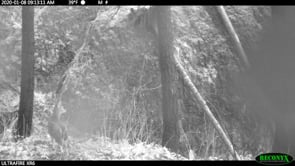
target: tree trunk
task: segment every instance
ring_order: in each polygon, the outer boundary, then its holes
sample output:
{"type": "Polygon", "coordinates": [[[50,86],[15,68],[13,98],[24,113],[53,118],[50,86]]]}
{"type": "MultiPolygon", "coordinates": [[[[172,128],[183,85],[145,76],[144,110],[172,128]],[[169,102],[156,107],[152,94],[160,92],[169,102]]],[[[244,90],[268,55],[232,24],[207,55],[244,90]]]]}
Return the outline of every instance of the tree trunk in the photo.
{"type": "Polygon", "coordinates": [[[33,108],[34,86],[34,7],[30,6],[23,6],[22,9],[22,56],[21,79],[21,87],[20,102],[17,127],[17,135],[21,137],[27,137],[31,135],[32,121],[33,108]]]}
{"type": "Polygon", "coordinates": [[[171,24],[172,26],[171,19],[171,11],[170,7],[165,6],[158,6],[153,10],[156,16],[157,22],[157,26],[156,30],[157,34],[157,42],[159,53],[159,62],[161,75],[162,91],[162,108],[163,126],[163,130],[162,145],[165,146],[173,151],[177,151],[178,147],[179,138],[179,134],[177,124],[177,101],[176,97],[177,91],[175,84],[176,84],[176,77],[175,79],[176,70],[171,58],[173,53],[173,38],[171,24]]]}

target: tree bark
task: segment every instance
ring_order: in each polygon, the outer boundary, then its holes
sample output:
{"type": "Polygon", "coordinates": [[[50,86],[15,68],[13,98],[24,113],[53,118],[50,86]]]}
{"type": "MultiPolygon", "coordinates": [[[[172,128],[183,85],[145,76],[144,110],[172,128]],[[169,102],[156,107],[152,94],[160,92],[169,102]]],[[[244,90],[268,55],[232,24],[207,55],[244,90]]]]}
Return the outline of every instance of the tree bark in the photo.
{"type": "Polygon", "coordinates": [[[206,114],[209,118],[210,120],[213,124],[215,128],[221,136],[229,150],[235,159],[240,160],[240,158],[238,154],[235,150],[233,145],[228,137],[220,124],[217,120],[212,112],[208,106],[207,103],[193,83],[183,67],[180,63],[179,56],[174,54],[173,59],[174,57],[173,61],[176,66],[176,68],[180,74],[186,84],[193,93],[192,93],[197,100],[198,100],[206,114]]]}
{"type": "Polygon", "coordinates": [[[165,146],[173,151],[177,151],[179,142],[179,135],[177,123],[177,100],[176,96],[177,92],[176,86],[174,86],[176,82],[175,73],[176,75],[176,70],[171,58],[173,53],[173,38],[171,24],[172,26],[171,19],[171,11],[170,7],[164,6],[158,6],[153,10],[156,16],[157,22],[156,30],[157,42],[159,53],[159,62],[161,75],[162,91],[162,108],[163,126],[163,130],[162,145],[165,146]]]}
{"type": "Polygon", "coordinates": [[[22,9],[22,53],[21,82],[21,87],[20,102],[18,118],[17,129],[17,136],[23,137],[27,137],[31,135],[32,123],[33,108],[34,88],[34,7],[30,6],[23,6],[22,9]]]}
{"type": "Polygon", "coordinates": [[[237,52],[239,56],[243,63],[243,67],[245,71],[246,70],[250,68],[250,64],[248,60],[247,56],[242,45],[236,32],[225,10],[223,6],[216,6],[217,11],[219,14],[230,36],[237,52]]]}

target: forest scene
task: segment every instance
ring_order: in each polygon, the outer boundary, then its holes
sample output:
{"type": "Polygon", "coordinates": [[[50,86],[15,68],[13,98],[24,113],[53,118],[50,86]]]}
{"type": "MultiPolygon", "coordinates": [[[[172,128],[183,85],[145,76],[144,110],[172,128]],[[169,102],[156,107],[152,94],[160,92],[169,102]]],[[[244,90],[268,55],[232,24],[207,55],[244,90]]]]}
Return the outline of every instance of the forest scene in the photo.
{"type": "Polygon", "coordinates": [[[295,157],[295,78],[293,73],[295,58],[292,51],[295,46],[295,35],[292,31],[295,27],[295,7],[264,6],[74,6],[0,6],[0,160],[254,160],[256,156],[262,153],[274,152],[287,153],[295,157]]]}

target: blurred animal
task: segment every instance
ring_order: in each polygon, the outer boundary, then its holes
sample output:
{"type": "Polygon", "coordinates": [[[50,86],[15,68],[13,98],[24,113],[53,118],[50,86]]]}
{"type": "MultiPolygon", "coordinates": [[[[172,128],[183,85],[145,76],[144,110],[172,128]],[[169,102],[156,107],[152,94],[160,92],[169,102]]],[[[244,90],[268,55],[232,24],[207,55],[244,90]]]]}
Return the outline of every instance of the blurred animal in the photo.
{"type": "Polygon", "coordinates": [[[156,15],[154,11],[155,8],[154,7],[150,7],[146,8],[147,7],[142,7],[135,10],[132,8],[130,9],[130,13],[128,16],[129,20],[133,23],[134,27],[144,30],[156,36],[158,35],[158,31],[156,15]]]}
{"type": "Polygon", "coordinates": [[[67,144],[65,144],[68,138],[67,132],[65,124],[61,122],[60,118],[61,114],[65,112],[65,110],[60,106],[60,102],[58,102],[54,108],[53,113],[49,119],[48,120],[48,132],[50,136],[56,143],[62,147],[67,144]]]}

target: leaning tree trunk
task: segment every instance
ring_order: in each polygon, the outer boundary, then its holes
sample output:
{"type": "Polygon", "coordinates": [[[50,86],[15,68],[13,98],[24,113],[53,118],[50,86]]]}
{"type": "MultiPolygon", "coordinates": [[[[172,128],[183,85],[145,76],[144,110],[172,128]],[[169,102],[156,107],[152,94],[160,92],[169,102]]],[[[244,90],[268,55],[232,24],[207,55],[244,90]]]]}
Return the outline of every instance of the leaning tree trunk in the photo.
{"type": "Polygon", "coordinates": [[[34,7],[30,6],[22,7],[22,55],[21,61],[22,59],[21,76],[21,87],[20,102],[17,127],[17,136],[23,137],[27,137],[31,135],[32,121],[33,108],[34,86],[34,7]]]}
{"type": "Polygon", "coordinates": [[[175,76],[176,72],[175,66],[172,62],[173,48],[173,37],[171,25],[172,25],[171,20],[171,11],[170,7],[164,6],[156,6],[154,10],[157,21],[157,29],[156,27],[157,35],[157,42],[159,54],[159,62],[161,75],[162,91],[162,108],[163,126],[163,130],[162,145],[165,146],[173,151],[177,151],[178,147],[179,137],[177,122],[177,101],[176,97],[177,91],[175,84],[176,84],[176,80],[175,76]]]}

